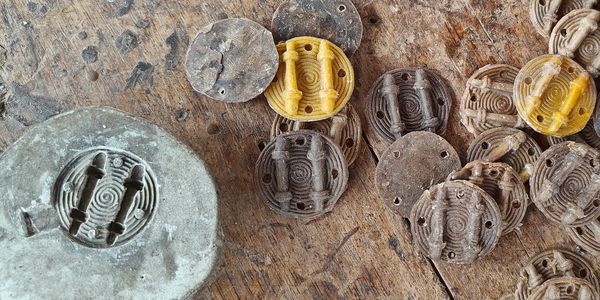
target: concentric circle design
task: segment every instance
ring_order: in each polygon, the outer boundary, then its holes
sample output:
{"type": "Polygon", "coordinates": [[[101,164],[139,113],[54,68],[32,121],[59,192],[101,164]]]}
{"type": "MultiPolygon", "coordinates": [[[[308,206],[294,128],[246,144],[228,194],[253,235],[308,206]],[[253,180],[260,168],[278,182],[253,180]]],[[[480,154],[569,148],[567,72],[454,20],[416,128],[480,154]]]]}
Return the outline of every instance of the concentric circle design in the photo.
{"type": "Polygon", "coordinates": [[[159,201],[159,192],[156,177],[150,168],[142,159],[127,151],[100,147],[86,150],[81,152],[64,167],[54,184],[53,199],[62,227],[71,238],[81,244],[89,247],[98,248],[114,247],[127,243],[142,231],[151,220],[159,201]],[[143,218],[135,218],[133,212],[129,214],[124,224],[126,229],[113,246],[108,246],[106,242],[107,227],[110,222],[114,221],[120,207],[122,199],[126,189],[124,184],[134,166],[140,164],[146,167],[143,190],[138,193],[132,206],[131,212],[138,211],[143,211],[143,218]],[[68,232],[72,220],[69,216],[71,210],[77,206],[87,178],[86,171],[91,164],[94,157],[101,152],[106,153],[108,158],[105,169],[106,175],[97,184],[87,211],[88,218],[86,222],[82,224],[77,236],[71,236],[68,232]],[[70,189],[64,189],[67,185],[70,189]]]}
{"type": "Polygon", "coordinates": [[[471,162],[464,166],[462,170],[450,176],[451,180],[466,180],[478,186],[488,193],[497,203],[502,215],[503,226],[502,227],[502,235],[505,235],[520,227],[529,203],[529,197],[526,189],[518,174],[508,165],[504,163],[493,163],[481,161],[471,162]],[[508,188],[504,193],[509,196],[506,202],[503,197],[502,180],[507,172],[509,180],[508,185],[512,185],[512,189],[508,188]],[[479,165],[482,167],[480,182],[476,182],[478,179],[473,178],[473,168],[479,165]]]}
{"type": "Polygon", "coordinates": [[[440,188],[446,188],[448,193],[445,202],[447,208],[444,215],[445,221],[443,232],[443,241],[445,245],[441,254],[441,260],[447,262],[461,264],[472,262],[467,259],[468,253],[464,252],[467,241],[468,221],[469,217],[468,204],[476,193],[483,207],[483,212],[481,218],[479,238],[477,245],[481,249],[476,258],[484,257],[494,249],[502,232],[502,218],[498,207],[494,200],[484,191],[478,187],[466,181],[456,180],[439,184],[424,192],[419,201],[415,204],[410,217],[412,234],[416,245],[420,248],[423,253],[430,257],[430,248],[429,243],[430,239],[433,213],[432,202],[440,188]]]}
{"type": "MultiPolygon", "coordinates": [[[[578,30],[583,20],[592,13],[598,13],[593,9],[579,9],[572,11],[562,18],[560,20],[553,29],[549,42],[549,53],[558,54],[564,49],[566,49],[568,45],[571,41],[574,35],[578,30]]],[[[581,65],[586,68],[588,72],[594,76],[600,75],[598,70],[594,68],[592,63],[600,53],[600,30],[596,30],[587,35],[587,36],[579,47],[575,52],[573,59],[581,65]]]]}
{"type": "Polygon", "coordinates": [[[597,93],[594,81],[590,77],[588,86],[579,97],[576,104],[570,112],[566,121],[556,132],[551,132],[549,129],[552,123],[554,113],[560,111],[567,96],[570,90],[570,84],[583,73],[587,73],[587,71],[573,60],[563,56],[547,54],[537,57],[526,64],[521,70],[515,79],[515,83],[513,97],[519,115],[530,127],[536,131],[546,135],[561,136],[566,136],[574,134],[582,130],[590,119],[596,104],[597,93]],[[562,59],[561,71],[558,75],[554,76],[541,98],[541,105],[537,108],[533,108],[529,115],[527,108],[531,105],[528,101],[528,97],[532,95],[536,87],[538,81],[541,80],[545,64],[554,58],[558,58],[562,59]]]}
{"type": "MultiPolygon", "coordinates": [[[[476,71],[467,82],[466,88],[461,99],[460,109],[462,118],[461,121],[468,131],[474,135],[478,135],[482,132],[499,126],[488,121],[484,122],[478,121],[476,117],[470,117],[465,114],[466,110],[476,111],[483,110],[489,113],[499,114],[511,116],[518,120],[517,112],[512,99],[512,95],[503,94],[493,91],[488,91],[472,87],[471,82],[487,78],[493,83],[512,85],[519,71],[518,69],[509,65],[497,64],[495,65],[488,65],[476,71]]],[[[516,122],[512,127],[518,124],[516,122]]]]}
{"type": "MultiPolygon", "coordinates": [[[[331,50],[334,54],[333,66],[332,72],[334,87],[338,94],[332,113],[323,112],[320,105],[321,101],[320,97],[321,85],[321,68],[320,63],[317,58],[319,51],[320,43],[322,39],[304,36],[287,40],[296,42],[295,50],[299,53],[299,58],[296,62],[296,77],[298,85],[298,89],[302,92],[302,96],[297,113],[293,114],[287,113],[285,109],[286,98],[284,97],[286,64],[282,61],[279,65],[279,68],[275,79],[264,93],[270,106],[280,115],[291,120],[307,122],[318,121],[326,119],[338,113],[348,102],[354,90],[354,71],[350,62],[342,50],[332,43],[328,42],[331,50]]],[[[286,42],[282,42],[277,45],[277,49],[281,59],[286,51],[286,42]]]]}
{"type": "Polygon", "coordinates": [[[269,208],[279,213],[290,217],[301,218],[315,218],[332,210],[335,204],[346,189],[349,174],[347,165],[341,149],[331,140],[327,136],[311,130],[300,130],[283,133],[279,136],[286,140],[289,159],[287,161],[289,187],[292,197],[288,211],[284,210],[276,197],[277,189],[277,180],[276,161],[271,157],[275,147],[276,139],[272,140],[264,149],[258,159],[255,169],[255,183],[269,208]],[[311,197],[313,178],[313,170],[308,155],[311,148],[311,135],[318,135],[324,139],[324,148],[326,155],[326,182],[327,198],[324,202],[323,211],[315,211],[314,201],[311,197]]]}
{"type": "MultiPolygon", "coordinates": [[[[530,182],[530,190],[532,199],[536,206],[547,218],[556,223],[571,227],[578,227],[587,224],[600,216],[600,205],[599,201],[591,201],[583,208],[584,216],[571,224],[563,224],[562,219],[568,208],[577,206],[577,201],[580,197],[579,193],[589,186],[591,181],[590,177],[594,172],[594,168],[599,162],[599,151],[586,145],[572,142],[565,142],[551,147],[541,155],[538,161],[535,165],[533,175],[530,182]],[[585,148],[587,152],[581,162],[568,176],[565,181],[551,198],[545,202],[540,197],[542,190],[546,189],[553,175],[561,168],[565,166],[565,159],[570,151],[576,147],[581,147],[585,148]]],[[[600,200],[599,194],[594,199],[600,200]]]]}
{"type": "MultiPolygon", "coordinates": [[[[393,70],[386,73],[394,76],[396,85],[398,85],[399,89],[398,101],[401,118],[406,127],[405,135],[410,132],[426,130],[422,123],[423,116],[421,109],[421,104],[418,94],[414,89],[416,68],[403,68],[393,70]]],[[[371,88],[368,95],[367,113],[368,121],[376,133],[378,137],[389,144],[393,143],[396,139],[390,128],[392,123],[387,101],[381,90],[383,86],[383,80],[384,74],[377,79],[371,88]]],[[[451,94],[444,80],[436,74],[429,70],[425,70],[426,76],[431,84],[430,94],[432,99],[433,115],[439,119],[439,124],[436,130],[436,134],[443,134],[446,130],[449,113],[452,102],[451,94]]]]}
{"type": "MultiPolygon", "coordinates": [[[[474,139],[467,152],[467,159],[469,162],[482,159],[488,155],[493,149],[502,143],[506,137],[517,134],[522,131],[512,128],[494,128],[483,132],[474,139]]],[[[498,161],[510,165],[514,170],[520,174],[527,174],[526,165],[533,165],[542,152],[540,146],[536,143],[534,139],[528,136],[526,141],[520,146],[518,150],[509,152],[498,161]]]]}
{"type": "Polygon", "coordinates": [[[587,124],[582,131],[576,134],[565,137],[561,137],[547,136],[548,143],[552,146],[566,141],[571,141],[586,144],[600,151],[600,138],[597,134],[594,128],[592,119],[587,124]]]}
{"type": "MultiPolygon", "coordinates": [[[[529,10],[530,18],[532,22],[534,27],[539,34],[545,37],[549,37],[549,33],[544,31],[544,27],[546,22],[544,19],[548,11],[551,0],[530,0],[529,10]]],[[[586,8],[587,0],[563,0],[558,11],[556,20],[560,20],[566,15],[570,12],[579,9],[586,8]]]]}
{"type": "Polygon", "coordinates": [[[544,300],[549,299],[546,294],[549,288],[556,288],[560,292],[559,299],[570,300],[576,300],[580,299],[579,294],[580,289],[585,288],[589,291],[589,298],[584,299],[597,300],[600,298],[597,291],[588,281],[582,279],[565,276],[551,279],[547,281],[538,288],[532,291],[527,300],[544,300]]]}
{"type": "MultiPolygon", "coordinates": [[[[597,237],[592,228],[600,224],[598,223],[595,224],[590,224],[572,228],[566,228],[567,232],[569,236],[576,244],[580,246],[586,251],[595,256],[600,256],[600,235],[597,237]]],[[[600,222],[598,219],[594,222],[600,222]]]]}
{"type": "MultiPolygon", "coordinates": [[[[346,124],[341,133],[340,148],[342,149],[348,165],[351,166],[359,155],[360,151],[362,130],[360,118],[354,107],[349,102],[347,105],[347,113],[344,109],[337,114],[343,114],[346,118],[346,124]]],[[[273,122],[271,129],[271,139],[273,139],[280,134],[298,129],[302,129],[313,130],[325,135],[330,135],[331,127],[333,123],[332,118],[315,122],[307,122],[307,123],[290,120],[278,115],[277,115],[273,122]]]]}

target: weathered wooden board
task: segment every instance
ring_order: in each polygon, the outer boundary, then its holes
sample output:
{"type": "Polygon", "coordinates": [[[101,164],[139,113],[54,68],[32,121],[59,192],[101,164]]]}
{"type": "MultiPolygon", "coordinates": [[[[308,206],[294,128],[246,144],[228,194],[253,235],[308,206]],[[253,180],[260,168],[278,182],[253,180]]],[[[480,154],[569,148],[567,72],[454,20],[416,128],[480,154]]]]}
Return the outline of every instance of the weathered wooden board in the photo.
{"type": "MultiPolygon", "coordinates": [[[[219,187],[221,219],[225,238],[223,265],[210,282],[198,291],[197,298],[298,298],[494,299],[513,290],[518,270],[535,252],[553,246],[576,247],[557,227],[550,224],[531,205],[521,233],[504,237],[492,255],[470,266],[434,264],[413,250],[408,221],[392,214],[377,197],[374,186],[374,172],[378,156],[385,148],[365,125],[365,149],[351,170],[350,187],[330,215],[308,223],[284,218],[268,210],[254,188],[252,176],[255,161],[269,135],[273,113],[262,96],[247,103],[226,105],[195,94],[186,79],[183,67],[184,55],[190,40],[205,24],[225,17],[246,17],[268,27],[279,1],[103,0],[3,0],[0,5],[0,81],[9,90],[5,96],[0,88],[0,111],[0,152],[31,126],[70,108],[92,105],[109,105],[145,118],[161,126],[194,149],[205,160],[219,187]],[[3,58],[2,49],[6,49],[6,63],[3,58]]],[[[507,63],[520,67],[530,59],[545,52],[546,43],[529,24],[526,0],[483,1],[479,0],[405,1],[380,0],[376,1],[359,0],[354,2],[363,18],[364,28],[363,43],[352,59],[357,74],[357,90],[352,100],[365,124],[365,99],[371,84],[382,72],[393,68],[425,65],[445,78],[453,90],[455,102],[461,94],[467,78],[478,68],[490,63],[507,63]]],[[[459,123],[458,106],[454,105],[445,137],[455,146],[463,159],[471,137],[459,123]]]]}

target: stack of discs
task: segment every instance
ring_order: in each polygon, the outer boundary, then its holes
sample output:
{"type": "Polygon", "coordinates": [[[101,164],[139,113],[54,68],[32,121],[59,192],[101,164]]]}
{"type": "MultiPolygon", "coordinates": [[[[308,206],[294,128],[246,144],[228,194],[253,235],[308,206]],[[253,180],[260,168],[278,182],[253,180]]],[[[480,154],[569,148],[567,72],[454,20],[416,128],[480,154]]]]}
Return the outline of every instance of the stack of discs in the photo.
{"type": "Polygon", "coordinates": [[[196,91],[213,99],[228,102],[246,102],[264,93],[269,105],[278,115],[273,122],[270,141],[259,156],[255,170],[255,182],[262,198],[270,209],[287,216],[308,219],[316,218],[330,211],[346,189],[349,175],[348,167],[359,156],[361,140],[361,128],[360,119],[355,109],[349,103],[355,86],[354,69],[347,56],[353,54],[359,46],[362,36],[362,23],[357,11],[350,0],[340,0],[335,3],[312,0],[289,0],[283,2],[273,16],[272,27],[276,40],[271,32],[255,22],[245,19],[225,19],[209,25],[202,29],[191,44],[187,55],[186,70],[189,81],[196,91]]]}

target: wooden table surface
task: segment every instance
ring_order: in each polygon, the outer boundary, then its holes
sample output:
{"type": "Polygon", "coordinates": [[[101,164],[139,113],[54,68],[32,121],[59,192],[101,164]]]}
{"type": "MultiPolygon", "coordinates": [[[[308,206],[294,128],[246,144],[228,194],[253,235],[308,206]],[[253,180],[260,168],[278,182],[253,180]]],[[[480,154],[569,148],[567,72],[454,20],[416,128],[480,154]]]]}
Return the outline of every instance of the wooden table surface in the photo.
{"type": "MultiPolygon", "coordinates": [[[[71,108],[95,105],[109,105],[147,119],[164,128],[195,151],[205,160],[215,179],[220,195],[220,214],[225,238],[223,263],[212,280],[197,292],[197,298],[294,298],[495,299],[514,290],[520,267],[536,252],[551,247],[575,248],[575,244],[556,226],[549,223],[534,206],[530,206],[521,231],[503,237],[491,255],[471,265],[461,266],[433,263],[416,252],[412,244],[408,221],[392,214],[378,198],[374,186],[374,172],[379,155],[384,149],[365,125],[364,150],[352,169],[348,189],[331,214],[317,220],[306,222],[285,218],[270,211],[258,196],[253,184],[253,168],[262,144],[268,139],[271,122],[275,115],[263,96],[244,104],[223,104],[194,93],[185,76],[183,62],[190,39],[207,23],[230,17],[246,17],[268,27],[280,0],[212,1],[176,0],[2,0],[0,4],[0,112],[0,152],[17,139],[30,126],[71,108]]],[[[362,45],[352,59],[358,79],[352,101],[366,126],[366,96],[370,86],[379,75],[393,68],[425,65],[445,78],[454,91],[454,104],[445,138],[456,147],[463,160],[471,135],[459,124],[458,101],[468,77],[478,68],[491,63],[507,63],[521,68],[529,59],[546,52],[546,41],[535,32],[529,20],[527,0],[355,0],[365,26],[362,45]]]]}

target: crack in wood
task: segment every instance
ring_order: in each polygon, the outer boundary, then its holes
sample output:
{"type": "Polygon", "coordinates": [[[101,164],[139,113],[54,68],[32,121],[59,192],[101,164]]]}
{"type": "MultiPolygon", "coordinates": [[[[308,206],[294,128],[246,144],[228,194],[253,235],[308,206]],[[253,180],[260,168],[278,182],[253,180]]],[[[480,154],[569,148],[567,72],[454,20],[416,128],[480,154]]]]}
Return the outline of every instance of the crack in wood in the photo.
{"type": "Polygon", "coordinates": [[[328,269],[336,255],[338,254],[343,247],[350,239],[353,235],[357,233],[360,227],[358,226],[347,233],[346,233],[346,234],[338,246],[331,253],[327,255],[325,262],[322,267],[313,273],[313,275],[320,274],[324,272],[328,269]]]}

